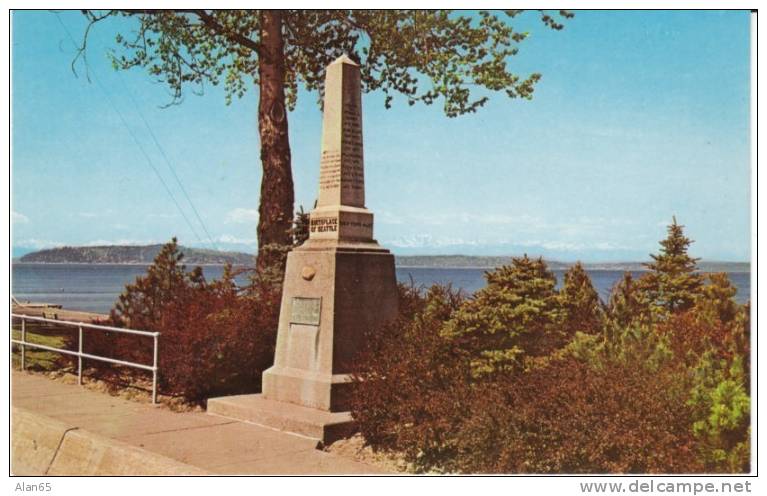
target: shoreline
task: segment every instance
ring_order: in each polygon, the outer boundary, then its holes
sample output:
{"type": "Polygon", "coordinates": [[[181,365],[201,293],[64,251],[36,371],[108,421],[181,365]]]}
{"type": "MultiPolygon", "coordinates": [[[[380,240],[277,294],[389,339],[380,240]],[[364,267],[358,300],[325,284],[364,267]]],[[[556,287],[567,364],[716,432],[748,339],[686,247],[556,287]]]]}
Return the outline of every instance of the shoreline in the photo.
{"type": "MultiPolygon", "coordinates": [[[[151,266],[152,262],[26,262],[12,259],[11,265],[28,266],[100,266],[107,267],[111,266],[144,267],[151,266]]],[[[732,273],[751,273],[750,262],[703,262],[699,263],[698,272],[703,273],[721,272],[732,273]],[[722,265],[725,267],[708,267],[711,265],[722,265]]],[[[639,262],[626,262],[604,263],[581,263],[586,271],[614,271],[645,272],[649,270],[639,262]]],[[[497,268],[501,265],[425,265],[399,264],[395,262],[395,267],[399,269],[430,269],[453,270],[492,270],[497,268]]],[[[570,262],[548,261],[551,270],[558,271],[565,271],[577,262],[570,262]]],[[[184,264],[188,267],[192,266],[209,267],[224,267],[227,263],[198,263],[185,261],[184,264]]],[[[255,269],[253,265],[237,264],[230,264],[236,268],[255,269]]]]}

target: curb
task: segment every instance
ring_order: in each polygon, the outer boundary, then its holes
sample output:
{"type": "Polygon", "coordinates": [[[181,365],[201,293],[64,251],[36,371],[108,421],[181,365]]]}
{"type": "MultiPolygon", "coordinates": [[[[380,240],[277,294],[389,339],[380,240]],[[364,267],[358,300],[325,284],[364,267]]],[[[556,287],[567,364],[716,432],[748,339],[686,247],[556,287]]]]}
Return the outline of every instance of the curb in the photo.
{"type": "Polygon", "coordinates": [[[11,414],[11,471],[13,475],[78,475],[82,476],[119,475],[210,475],[201,469],[143,449],[81,429],[77,427],[22,408],[12,407],[11,414]]]}

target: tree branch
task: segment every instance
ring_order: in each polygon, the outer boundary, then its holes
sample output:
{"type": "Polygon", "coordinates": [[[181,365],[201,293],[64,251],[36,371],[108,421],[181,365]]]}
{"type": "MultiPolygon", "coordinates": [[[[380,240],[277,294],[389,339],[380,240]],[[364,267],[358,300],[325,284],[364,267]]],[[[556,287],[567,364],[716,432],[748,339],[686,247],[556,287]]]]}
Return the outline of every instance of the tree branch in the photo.
{"type": "Polygon", "coordinates": [[[59,22],[63,27],[76,48],[76,57],[71,61],[70,67],[75,77],[78,77],[75,66],[78,59],[82,58],[84,63],[86,80],[90,83],[86,50],[87,50],[87,42],[89,33],[93,25],[107,18],[113,14],[113,11],[108,11],[106,14],[99,16],[88,11],[83,11],[89,21],[83,35],[82,42],[78,45],[62,21],[57,11],[54,11],[59,22]]]}
{"type": "MultiPolygon", "coordinates": [[[[170,12],[177,13],[183,13],[196,15],[201,20],[204,25],[212,30],[216,33],[224,36],[231,41],[254,51],[261,57],[261,45],[247,37],[239,33],[230,31],[220,23],[211,15],[204,10],[200,9],[174,9],[170,12]]],[[[133,14],[155,14],[163,10],[151,9],[127,9],[122,12],[133,14]]]]}
{"type": "Polygon", "coordinates": [[[261,45],[242,34],[230,31],[223,26],[212,16],[203,10],[192,10],[187,12],[195,14],[208,27],[217,33],[223,35],[231,41],[250,49],[260,56],[262,56],[261,45]]]}

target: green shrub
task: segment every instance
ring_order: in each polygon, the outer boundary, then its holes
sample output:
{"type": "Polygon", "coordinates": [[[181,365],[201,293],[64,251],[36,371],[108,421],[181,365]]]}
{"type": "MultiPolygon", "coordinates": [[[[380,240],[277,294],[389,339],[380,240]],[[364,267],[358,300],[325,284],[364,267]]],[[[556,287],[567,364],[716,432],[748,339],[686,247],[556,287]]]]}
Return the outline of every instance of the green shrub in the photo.
{"type": "Polygon", "coordinates": [[[486,273],[487,286],[478,291],[458,309],[444,328],[442,335],[464,353],[470,361],[475,375],[480,376],[505,371],[519,370],[523,367],[526,358],[544,356],[567,343],[568,335],[562,324],[562,314],[555,288],[557,280],[541,258],[531,259],[525,256],[512,259],[512,264],[486,273]]]}

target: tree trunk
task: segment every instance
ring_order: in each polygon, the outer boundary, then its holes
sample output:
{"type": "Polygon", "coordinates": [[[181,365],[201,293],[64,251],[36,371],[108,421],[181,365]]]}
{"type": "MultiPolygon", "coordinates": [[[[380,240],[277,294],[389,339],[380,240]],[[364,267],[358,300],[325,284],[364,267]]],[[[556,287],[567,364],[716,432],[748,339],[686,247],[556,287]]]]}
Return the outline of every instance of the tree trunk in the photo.
{"type": "Polygon", "coordinates": [[[282,29],[282,13],[278,11],[262,10],[260,14],[260,38],[262,50],[259,57],[259,81],[260,85],[258,117],[261,146],[262,175],[258,227],[257,231],[259,250],[257,260],[257,268],[262,269],[284,263],[284,254],[291,245],[290,229],[292,224],[294,197],[284,86],[285,74],[282,29]]]}

